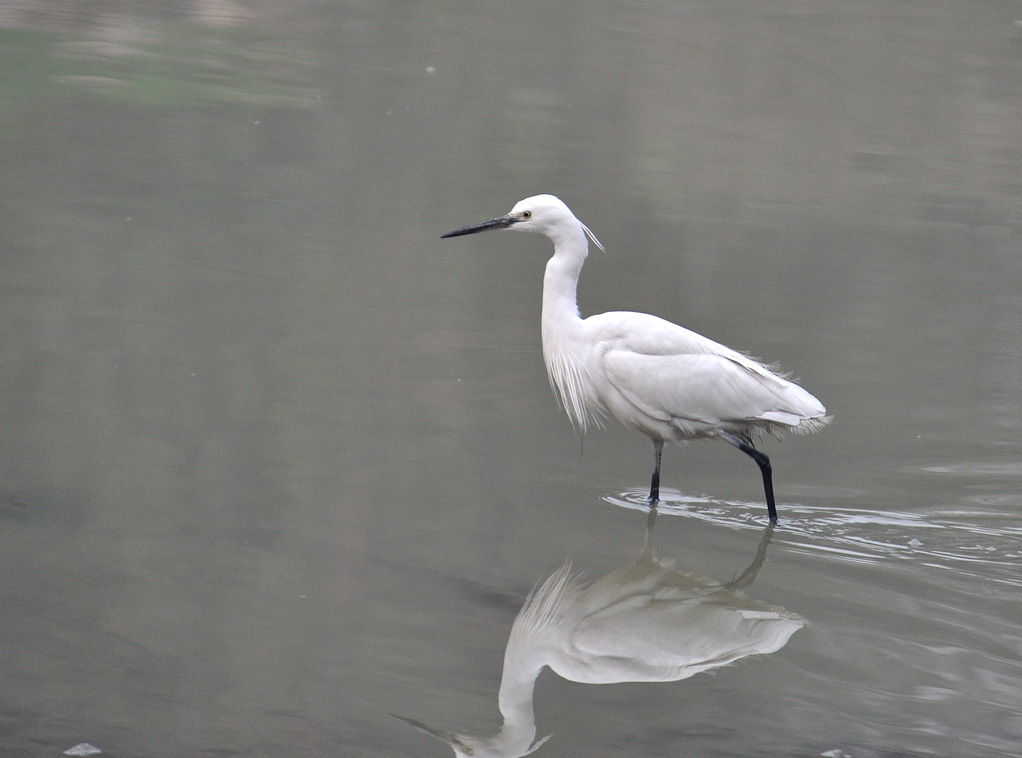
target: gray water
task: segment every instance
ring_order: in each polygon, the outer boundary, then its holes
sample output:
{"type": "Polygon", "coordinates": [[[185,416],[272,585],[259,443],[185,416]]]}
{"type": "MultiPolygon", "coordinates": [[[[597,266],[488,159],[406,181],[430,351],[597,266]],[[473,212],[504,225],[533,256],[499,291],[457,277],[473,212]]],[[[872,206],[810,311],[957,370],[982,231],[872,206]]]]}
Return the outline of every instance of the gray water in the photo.
{"type": "MultiPolygon", "coordinates": [[[[640,435],[613,426],[579,440],[547,388],[537,327],[547,239],[499,233],[442,241],[441,233],[506,212],[519,198],[545,191],[560,195],[608,248],[591,254],[579,286],[583,314],[621,308],[654,312],[787,369],[835,415],[822,434],[761,444],[773,461],[781,525],[769,536],[757,467],[731,447],[710,441],[664,451],[664,504],[651,537],[656,560],[711,587],[732,582],[766,549],[742,600],[801,620],[782,647],[676,681],[584,685],[545,670],[534,685],[537,756],[1022,756],[1022,13],[1010,2],[663,3],[384,3],[6,4],[0,13],[0,646],[0,755],[55,756],[85,741],[111,756],[446,756],[451,748],[391,713],[443,732],[486,737],[502,726],[496,698],[511,627],[530,590],[568,560],[590,583],[634,565],[644,544],[650,447],[640,435]]],[[[697,633],[680,625],[670,643],[688,655],[697,633]]]]}

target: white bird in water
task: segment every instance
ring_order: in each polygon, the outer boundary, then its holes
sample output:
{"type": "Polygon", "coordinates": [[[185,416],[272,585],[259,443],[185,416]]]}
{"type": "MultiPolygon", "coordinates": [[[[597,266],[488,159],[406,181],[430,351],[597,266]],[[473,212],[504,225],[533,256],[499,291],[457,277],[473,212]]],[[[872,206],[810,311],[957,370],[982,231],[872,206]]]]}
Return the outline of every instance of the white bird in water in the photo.
{"type": "Polygon", "coordinates": [[[717,437],[729,443],[751,457],[761,469],[770,522],[777,522],[769,458],[753,446],[753,436],[765,432],[776,435],[785,432],[814,433],[830,421],[823,404],[811,394],[750,357],[656,316],[632,312],[609,312],[582,319],[577,304],[577,281],[588,252],[587,236],[602,250],[602,244],[559,198],[546,194],[523,199],[506,215],[444,234],[444,238],[465,235],[492,229],[509,229],[542,233],[552,241],[555,252],[546,265],[543,289],[542,320],[543,353],[549,379],[569,417],[583,435],[590,424],[600,426],[607,415],[649,436],[654,447],[654,463],[649,498],[652,507],[659,501],[660,464],[664,442],[717,437]]]}

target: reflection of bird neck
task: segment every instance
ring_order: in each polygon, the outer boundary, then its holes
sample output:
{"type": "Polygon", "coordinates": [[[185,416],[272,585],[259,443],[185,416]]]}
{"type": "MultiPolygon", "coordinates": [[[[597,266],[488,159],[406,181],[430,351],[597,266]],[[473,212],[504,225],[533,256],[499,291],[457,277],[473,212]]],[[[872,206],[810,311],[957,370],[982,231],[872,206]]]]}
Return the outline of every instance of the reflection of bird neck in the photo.
{"type": "Polygon", "coordinates": [[[578,277],[588,252],[588,244],[580,225],[574,234],[564,234],[555,240],[555,254],[547,264],[544,280],[542,318],[542,336],[544,359],[551,385],[556,391],[568,415],[578,428],[584,433],[597,402],[592,395],[591,382],[586,364],[587,357],[586,344],[581,333],[582,321],[579,312],[576,293],[578,277]]]}
{"type": "Polygon", "coordinates": [[[542,670],[550,663],[552,650],[564,642],[559,638],[564,610],[563,602],[568,586],[573,582],[569,563],[567,562],[531,594],[514,622],[505,651],[498,703],[504,722],[500,733],[492,740],[504,745],[513,744],[529,748],[536,732],[533,704],[535,682],[542,670]]]}
{"type": "Polygon", "coordinates": [[[510,642],[505,656],[503,673],[499,692],[498,705],[506,724],[510,722],[532,724],[534,719],[533,708],[533,697],[535,682],[545,663],[535,657],[535,651],[529,651],[524,655],[519,655],[517,651],[512,651],[510,642]]]}
{"type": "Polygon", "coordinates": [[[545,664],[536,658],[536,651],[531,649],[519,649],[518,641],[513,634],[506,651],[498,701],[499,709],[503,718],[503,724],[498,734],[477,743],[478,748],[485,746],[485,750],[477,749],[478,755],[522,756],[531,751],[536,733],[533,703],[535,681],[545,664]]]}

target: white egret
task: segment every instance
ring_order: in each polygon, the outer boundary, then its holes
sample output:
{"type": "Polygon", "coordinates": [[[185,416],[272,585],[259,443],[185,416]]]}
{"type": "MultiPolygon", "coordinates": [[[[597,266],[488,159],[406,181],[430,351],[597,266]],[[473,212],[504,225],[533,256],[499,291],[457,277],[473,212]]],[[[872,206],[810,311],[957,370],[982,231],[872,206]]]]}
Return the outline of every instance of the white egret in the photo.
{"type": "Polygon", "coordinates": [[[577,303],[577,281],[588,252],[587,236],[602,250],[603,246],[588,228],[555,196],[544,194],[521,200],[508,214],[444,234],[444,239],[494,229],[509,229],[542,233],[552,241],[555,250],[545,269],[542,308],[542,346],[548,377],[569,417],[583,435],[590,424],[600,426],[607,415],[649,436],[655,452],[649,499],[653,507],[659,500],[660,464],[664,442],[715,437],[724,440],[752,458],[761,469],[770,522],[777,523],[769,458],[753,446],[754,434],[812,433],[830,421],[824,406],[814,396],[754,359],[687,329],[652,315],[632,312],[609,312],[581,318],[577,303]]]}

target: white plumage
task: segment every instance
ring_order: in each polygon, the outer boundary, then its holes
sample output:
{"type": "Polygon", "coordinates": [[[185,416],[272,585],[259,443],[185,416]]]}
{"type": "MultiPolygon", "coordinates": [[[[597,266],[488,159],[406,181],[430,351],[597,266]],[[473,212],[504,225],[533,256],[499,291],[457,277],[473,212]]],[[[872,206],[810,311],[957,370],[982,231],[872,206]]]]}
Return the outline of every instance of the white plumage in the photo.
{"type": "Polygon", "coordinates": [[[825,407],[810,393],[751,358],[692,331],[652,315],[630,312],[611,312],[580,318],[576,294],[578,277],[588,253],[587,236],[603,250],[598,240],[561,200],[551,195],[538,195],[518,202],[509,214],[443,235],[449,237],[502,228],[543,233],[554,243],[554,253],[546,267],[543,289],[542,324],[543,352],[549,379],[569,417],[582,433],[608,416],[649,436],[654,446],[654,465],[649,502],[658,502],[660,461],[664,441],[719,437],[751,456],[761,468],[770,519],[777,522],[769,459],[752,445],[756,433],[814,432],[829,422],[825,407]]]}

